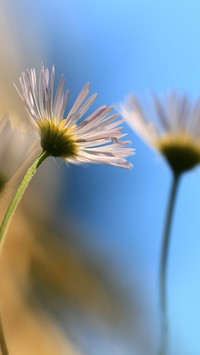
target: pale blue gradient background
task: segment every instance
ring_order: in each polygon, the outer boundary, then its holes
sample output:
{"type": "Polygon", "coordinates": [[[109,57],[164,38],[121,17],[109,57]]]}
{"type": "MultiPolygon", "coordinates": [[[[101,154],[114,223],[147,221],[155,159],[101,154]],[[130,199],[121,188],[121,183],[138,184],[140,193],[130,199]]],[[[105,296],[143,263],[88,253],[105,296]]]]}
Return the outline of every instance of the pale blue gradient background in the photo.
{"type": "MultiPolygon", "coordinates": [[[[89,0],[57,1],[27,1],[8,1],[13,11],[17,11],[16,23],[23,29],[23,36],[26,36],[26,26],[41,24],[43,32],[38,34],[45,40],[44,57],[49,52],[47,65],[55,64],[58,76],[64,72],[71,94],[71,104],[86,81],[92,81],[92,92],[98,92],[99,96],[94,108],[104,104],[117,104],[125,99],[130,92],[145,95],[153,91],[163,94],[174,88],[195,97],[200,94],[200,1],[119,0],[95,1],[89,0]]],[[[136,274],[143,292],[142,300],[150,313],[146,327],[139,330],[150,345],[148,355],[154,354],[158,327],[157,300],[157,278],[161,236],[167,200],[171,179],[170,171],[164,161],[144,144],[130,129],[126,127],[137,153],[131,160],[135,166],[133,170],[127,171],[111,167],[97,166],[61,168],[64,187],[66,175],[69,179],[69,187],[63,190],[65,195],[60,198],[64,216],[68,215],[88,237],[85,243],[109,260],[111,267],[117,268],[130,293],[134,298],[134,279],[136,274]]],[[[173,228],[169,270],[169,299],[172,339],[172,354],[196,355],[200,354],[200,204],[200,170],[186,174],[181,183],[173,228]]],[[[121,342],[119,350],[115,349],[115,340],[102,344],[100,339],[93,339],[91,354],[104,354],[123,355],[132,353],[128,346],[121,342]]],[[[136,353],[143,354],[139,344],[136,353]]],[[[32,50],[31,41],[27,51],[32,50]]],[[[40,63],[34,63],[38,68],[40,63]]]]}

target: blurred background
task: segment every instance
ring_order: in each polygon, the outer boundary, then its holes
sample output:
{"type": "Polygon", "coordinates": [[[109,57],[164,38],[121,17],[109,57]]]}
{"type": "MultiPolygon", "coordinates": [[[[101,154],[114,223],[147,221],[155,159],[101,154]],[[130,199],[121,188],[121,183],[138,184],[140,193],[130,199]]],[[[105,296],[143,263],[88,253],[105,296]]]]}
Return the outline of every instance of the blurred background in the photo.
{"type": "MultiPolygon", "coordinates": [[[[158,269],[163,225],[171,179],[171,174],[165,162],[147,146],[126,126],[126,130],[136,149],[136,156],[129,158],[135,167],[130,171],[104,166],[73,167],[57,166],[52,159],[44,164],[34,181],[14,222],[20,231],[11,230],[5,250],[3,265],[8,275],[3,287],[2,311],[9,344],[18,344],[20,354],[27,353],[24,337],[34,353],[50,354],[47,349],[50,341],[53,354],[62,353],[103,355],[155,354],[158,338],[158,269]],[[39,345],[43,342],[45,350],[37,352],[36,337],[39,345]],[[32,330],[38,329],[37,317],[41,327],[39,336],[32,330]],[[35,322],[30,328],[29,337],[25,336],[29,323],[35,322]],[[19,331],[19,321],[24,313],[23,320],[19,331]],[[14,291],[11,287],[17,283],[14,291]],[[14,292],[21,296],[14,297],[14,292]]],[[[87,81],[92,82],[92,92],[100,93],[93,109],[105,104],[117,105],[125,100],[131,92],[143,97],[152,91],[162,95],[173,88],[194,98],[200,93],[200,27],[199,16],[200,6],[198,1],[120,0],[116,1],[66,0],[18,0],[0,0],[0,79],[1,113],[7,112],[25,118],[26,114],[22,104],[12,85],[26,67],[35,67],[39,70],[42,61],[47,68],[55,64],[57,81],[63,72],[71,93],[69,107],[87,81]]],[[[200,258],[200,170],[196,169],[182,178],[173,227],[170,253],[168,282],[171,335],[170,354],[195,355],[200,354],[199,330],[200,308],[200,258]]],[[[17,346],[13,346],[13,355],[17,346]]]]}

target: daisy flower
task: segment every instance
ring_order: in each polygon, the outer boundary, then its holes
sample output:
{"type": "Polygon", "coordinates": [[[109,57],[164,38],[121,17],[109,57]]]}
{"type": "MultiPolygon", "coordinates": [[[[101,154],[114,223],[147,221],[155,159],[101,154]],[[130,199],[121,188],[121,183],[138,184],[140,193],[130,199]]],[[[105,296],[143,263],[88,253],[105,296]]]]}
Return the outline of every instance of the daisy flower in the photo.
{"type": "Polygon", "coordinates": [[[1,193],[9,179],[11,179],[23,164],[27,157],[31,149],[30,140],[30,136],[26,134],[19,129],[17,127],[16,123],[6,116],[5,116],[0,119],[0,193],[1,193]]]}
{"type": "Polygon", "coordinates": [[[125,168],[131,168],[132,166],[125,158],[133,154],[133,149],[125,147],[131,142],[120,140],[124,136],[121,125],[123,120],[116,120],[119,114],[113,113],[113,107],[102,106],[94,112],[90,114],[84,119],[82,118],[90,108],[96,99],[97,94],[93,94],[88,99],[90,84],[86,84],[80,93],[74,104],[66,116],[64,115],[69,96],[69,90],[64,90],[65,83],[64,76],[61,77],[56,93],[54,94],[55,69],[52,67],[51,73],[41,65],[39,77],[37,81],[35,69],[27,70],[20,76],[21,92],[17,89],[22,99],[25,103],[33,119],[40,136],[42,149],[50,156],[61,158],[69,163],[81,164],[82,163],[99,163],[113,165],[125,168]]]}
{"type": "Polygon", "coordinates": [[[172,224],[180,178],[184,172],[188,171],[200,164],[200,99],[193,103],[187,96],[182,96],[175,93],[170,93],[163,101],[156,96],[153,97],[153,101],[152,108],[148,115],[144,107],[135,96],[131,96],[127,104],[122,105],[121,112],[132,128],[152,147],[161,153],[169,164],[173,172],[173,177],[170,191],[165,223],[163,234],[159,273],[159,290],[160,312],[160,341],[158,354],[167,355],[169,344],[169,318],[168,305],[167,286],[168,261],[172,224]],[[151,121],[147,119],[150,114],[151,121]],[[154,123],[157,119],[157,124],[154,123]]]}
{"type": "Polygon", "coordinates": [[[158,123],[155,125],[153,121],[148,120],[148,115],[137,98],[133,96],[130,97],[128,104],[122,105],[121,113],[125,118],[133,129],[137,133],[151,146],[160,152],[168,162],[174,173],[180,175],[180,174],[193,168],[200,163],[200,99],[196,103],[192,103],[187,96],[181,96],[173,92],[168,95],[163,101],[156,96],[153,97],[153,109],[151,119],[156,117],[158,123]]]}

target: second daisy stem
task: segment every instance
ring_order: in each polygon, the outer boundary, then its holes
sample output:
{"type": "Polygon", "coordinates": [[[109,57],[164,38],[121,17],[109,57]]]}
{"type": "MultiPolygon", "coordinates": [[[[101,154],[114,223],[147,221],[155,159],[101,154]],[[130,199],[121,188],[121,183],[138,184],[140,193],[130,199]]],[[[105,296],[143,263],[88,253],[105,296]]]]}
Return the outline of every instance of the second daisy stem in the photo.
{"type": "Polygon", "coordinates": [[[16,209],[23,195],[31,180],[35,174],[37,170],[42,163],[48,156],[47,152],[42,152],[40,156],[35,161],[28,170],[23,179],[16,193],[9,206],[2,223],[0,229],[0,242],[1,248],[9,225],[16,209]]]}
{"type": "Polygon", "coordinates": [[[159,355],[167,355],[168,347],[168,338],[169,332],[168,317],[167,291],[167,275],[168,259],[170,240],[171,229],[174,210],[177,193],[178,188],[180,180],[180,174],[174,174],[170,193],[167,212],[164,232],[163,237],[161,254],[159,283],[160,291],[159,289],[161,319],[160,318],[161,324],[161,337],[160,342],[159,355]]]}

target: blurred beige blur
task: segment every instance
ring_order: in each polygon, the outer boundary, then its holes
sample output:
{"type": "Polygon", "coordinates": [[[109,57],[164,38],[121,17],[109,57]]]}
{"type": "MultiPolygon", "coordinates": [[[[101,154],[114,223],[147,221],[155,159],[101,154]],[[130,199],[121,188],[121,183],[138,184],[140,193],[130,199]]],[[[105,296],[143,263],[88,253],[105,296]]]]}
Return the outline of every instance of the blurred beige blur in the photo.
{"type": "MultiPolygon", "coordinates": [[[[1,99],[0,106],[0,117],[6,114],[13,115],[19,119],[19,124],[27,124],[29,117],[15,89],[13,83],[18,83],[19,76],[24,69],[35,64],[36,66],[40,65],[41,60],[45,60],[48,52],[48,50],[39,38],[34,34],[36,30],[41,31],[37,23],[36,29],[30,26],[25,28],[20,28],[20,21],[18,17],[20,15],[15,12],[13,7],[14,3],[9,0],[0,0],[0,54],[0,95],[1,99]],[[25,31],[26,37],[24,34],[25,31]]],[[[43,36],[43,40],[45,40],[45,36],[43,36]]],[[[27,21],[28,23],[28,16],[27,21]]]]}
{"type": "MultiPolygon", "coordinates": [[[[35,194],[35,188],[29,191],[16,212],[4,242],[0,260],[0,285],[1,295],[0,306],[6,339],[11,354],[49,354],[60,353],[75,354],[79,353],[75,345],[72,346],[67,334],[54,316],[44,304],[44,295],[48,302],[57,304],[56,310],[62,307],[78,309],[86,314],[95,315],[97,320],[99,319],[108,325],[113,326],[122,319],[125,306],[120,296],[120,290],[115,283],[106,281],[101,272],[101,267],[98,263],[90,262],[78,246],[63,242],[58,234],[52,232],[52,227],[50,223],[52,211],[46,208],[47,200],[41,201],[40,195],[35,194]]],[[[1,200],[1,209],[3,213],[13,192],[13,181],[10,188],[1,200]]],[[[66,229],[65,237],[71,233],[66,229]]]]}
{"type": "Polygon", "coordinates": [[[34,247],[34,234],[29,223],[20,211],[19,211],[7,236],[0,262],[0,271],[1,275],[0,279],[1,299],[0,304],[5,336],[10,354],[67,354],[80,354],[71,343],[69,339],[64,336],[61,331],[41,308],[37,310],[30,305],[26,296],[27,287],[29,280],[28,274],[31,256],[35,252],[34,247]]]}

